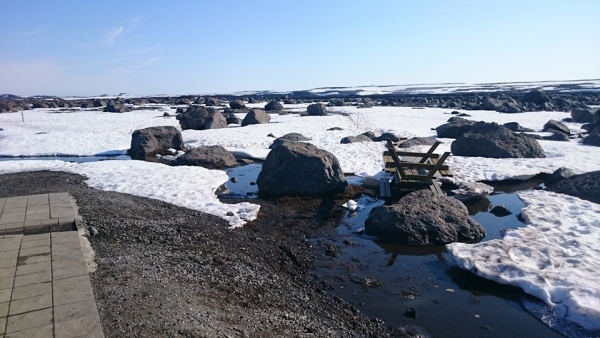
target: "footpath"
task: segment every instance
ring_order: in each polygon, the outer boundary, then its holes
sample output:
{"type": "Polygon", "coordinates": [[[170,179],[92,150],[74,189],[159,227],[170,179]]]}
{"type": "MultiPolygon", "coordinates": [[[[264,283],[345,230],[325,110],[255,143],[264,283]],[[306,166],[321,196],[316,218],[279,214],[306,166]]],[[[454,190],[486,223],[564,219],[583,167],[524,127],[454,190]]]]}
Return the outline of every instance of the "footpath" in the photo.
{"type": "Polygon", "coordinates": [[[0,338],[12,338],[21,337],[32,338],[103,337],[102,330],[84,256],[80,242],[73,203],[68,193],[52,193],[46,194],[0,198],[0,338]]]}

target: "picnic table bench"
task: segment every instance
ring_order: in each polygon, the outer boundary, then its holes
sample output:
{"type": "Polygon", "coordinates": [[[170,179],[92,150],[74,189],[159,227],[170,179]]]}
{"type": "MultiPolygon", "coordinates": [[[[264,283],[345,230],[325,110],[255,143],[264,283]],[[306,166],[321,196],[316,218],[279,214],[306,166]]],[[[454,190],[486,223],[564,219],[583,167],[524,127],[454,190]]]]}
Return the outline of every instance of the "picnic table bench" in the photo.
{"type": "Polygon", "coordinates": [[[383,154],[384,166],[384,170],[394,176],[391,183],[388,178],[381,178],[380,183],[380,195],[383,197],[391,197],[392,193],[392,187],[396,187],[402,191],[411,191],[428,188],[436,194],[444,194],[436,181],[439,176],[451,177],[452,173],[449,168],[444,162],[450,154],[450,152],[444,152],[441,156],[434,153],[435,149],[442,143],[437,140],[426,153],[400,151],[396,147],[389,139],[387,142],[387,149],[383,154]]]}

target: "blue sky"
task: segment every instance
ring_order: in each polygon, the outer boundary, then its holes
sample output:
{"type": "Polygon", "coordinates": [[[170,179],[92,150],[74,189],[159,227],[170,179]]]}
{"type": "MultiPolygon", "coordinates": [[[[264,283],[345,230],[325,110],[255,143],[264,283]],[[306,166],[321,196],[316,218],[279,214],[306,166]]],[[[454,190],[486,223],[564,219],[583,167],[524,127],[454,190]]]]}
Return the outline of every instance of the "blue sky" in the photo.
{"type": "Polygon", "coordinates": [[[0,93],[64,95],[89,95],[127,93],[140,95],[161,94],[216,93],[250,90],[297,90],[328,86],[377,85],[460,82],[475,83],[488,82],[585,79],[600,78],[600,0],[539,1],[513,0],[473,0],[469,1],[421,0],[407,1],[297,0],[132,1],[0,0],[0,93]]]}

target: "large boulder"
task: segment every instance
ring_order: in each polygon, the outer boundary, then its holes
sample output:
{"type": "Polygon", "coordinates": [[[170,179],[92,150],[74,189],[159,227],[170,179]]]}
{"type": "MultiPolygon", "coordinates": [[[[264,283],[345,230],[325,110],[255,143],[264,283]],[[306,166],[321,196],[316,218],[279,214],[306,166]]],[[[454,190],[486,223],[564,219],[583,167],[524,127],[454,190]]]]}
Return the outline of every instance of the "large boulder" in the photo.
{"type": "Polygon", "coordinates": [[[427,145],[431,146],[432,145],[438,140],[432,137],[414,137],[400,143],[397,147],[400,148],[408,148],[416,146],[427,145]]]}
{"type": "Polygon", "coordinates": [[[268,155],[256,182],[260,193],[269,196],[311,196],[315,197],[335,195],[345,190],[347,183],[338,159],[332,154],[309,143],[297,142],[284,142],[281,146],[275,147],[268,155]]]}
{"type": "Polygon", "coordinates": [[[373,209],[365,222],[365,232],[387,242],[395,242],[407,245],[423,246],[428,245],[440,245],[455,242],[477,242],[484,238],[486,234],[485,229],[478,223],[469,217],[467,208],[458,200],[433,193],[429,190],[419,190],[402,197],[397,204],[380,206],[373,209]]]}
{"type": "Polygon", "coordinates": [[[132,135],[131,146],[127,153],[133,159],[144,160],[146,157],[165,153],[169,149],[183,150],[184,144],[181,132],[176,128],[172,126],[163,126],[161,127],[151,127],[134,131],[132,135]]]}
{"type": "Polygon", "coordinates": [[[486,110],[492,110],[496,111],[497,110],[502,106],[502,102],[494,98],[490,97],[485,97],[482,102],[483,109],[486,110]]]}
{"type": "Polygon", "coordinates": [[[125,105],[121,100],[110,100],[104,108],[103,111],[106,112],[117,113],[121,113],[130,111],[130,108],[125,105]]]}
{"type": "Polygon", "coordinates": [[[448,123],[438,126],[436,129],[437,136],[441,138],[457,138],[463,134],[469,131],[476,122],[471,120],[464,119],[459,117],[453,117],[448,120],[448,123]]]}
{"type": "Polygon", "coordinates": [[[307,107],[307,111],[308,115],[315,116],[323,116],[327,115],[327,108],[325,104],[319,103],[314,103],[316,104],[312,104],[307,107]]]}
{"type": "Polygon", "coordinates": [[[238,166],[234,155],[221,146],[216,146],[203,146],[195,148],[176,158],[171,165],[180,166],[178,165],[197,166],[201,166],[210,169],[220,169],[238,166]]]}
{"type": "Polygon", "coordinates": [[[522,127],[518,122],[509,122],[502,125],[512,131],[517,132],[534,132],[534,130],[529,128],[522,127]]]}
{"type": "Polygon", "coordinates": [[[373,142],[372,138],[368,137],[367,135],[361,134],[362,135],[352,136],[348,136],[341,139],[340,143],[343,144],[355,143],[364,142],[373,142]]]}
{"type": "Polygon", "coordinates": [[[505,102],[502,106],[497,109],[499,112],[511,114],[518,113],[522,113],[523,109],[518,103],[514,102],[505,102]]]}
{"type": "Polygon", "coordinates": [[[544,182],[545,185],[548,186],[552,185],[567,178],[574,176],[575,174],[571,169],[564,167],[560,167],[560,168],[554,171],[544,182]]]}
{"type": "Polygon", "coordinates": [[[454,155],[461,156],[465,156],[495,158],[544,158],[545,154],[541,146],[534,138],[519,134],[513,132],[507,128],[495,123],[478,122],[466,133],[457,138],[451,145],[451,150],[454,155]]]}
{"type": "Polygon", "coordinates": [[[200,130],[211,129],[227,128],[227,121],[222,113],[213,109],[208,109],[202,106],[189,106],[183,113],[176,115],[183,130],[190,129],[200,130]]]}
{"type": "Polygon", "coordinates": [[[269,147],[269,149],[273,149],[281,145],[285,142],[293,142],[310,141],[311,139],[301,134],[297,133],[289,133],[285,135],[274,140],[272,144],[269,147]]]}
{"type": "Polygon", "coordinates": [[[547,187],[547,190],[573,196],[596,203],[600,203],[600,171],[594,171],[578,175],[576,175],[566,178],[547,187]]]}
{"type": "Polygon", "coordinates": [[[570,131],[568,127],[563,123],[559,121],[550,119],[543,127],[543,131],[546,132],[558,132],[563,133],[567,135],[570,135],[570,131]]]}
{"type": "Polygon", "coordinates": [[[582,123],[586,123],[593,122],[593,111],[590,109],[572,109],[571,112],[571,116],[574,122],[582,123]]]}
{"type": "Polygon", "coordinates": [[[389,140],[393,142],[397,142],[400,140],[397,136],[392,133],[388,132],[384,132],[379,136],[375,137],[374,134],[371,138],[374,142],[378,142],[385,141],[389,140]]]}
{"type": "Polygon", "coordinates": [[[245,104],[240,100],[234,100],[230,102],[229,105],[231,109],[242,109],[246,108],[245,104]]]}
{"type": "Polygon", "coordinates": [[[283,106],[279,101],[275,100],[271,100],[264,106],[265,111],[279,111],[283,109],[283,106]]]}
{"type": "Polygon", "coordinates": [[[215,98],[209,98],[211,97],[204,99],[204,102],[206,106],[217,106],[221,103],[220,102],[219,100],[215,98]]]}
{"type": "Polygon", "coordinates": [[[93,106],[96,107],[102,107],[107,105],[106,101],[98,99],[94,99],[92,102],[93,106]]]}
{"type": "Polygon", "coordinates": [[[583,140],[583,144],[585,145],[594,146],[600,147],[600,134],[594,133],[592,133],[584,138],[583,140]]]}
{"type": "Polygon", "coordinates": [[[255,124],[264,124],[269,123],[271,118],[269,114],[264,111],[260,109],[251,109],[247,114],[243,120],[241,124],[241,126],[245,126],[255,124]]]}
{"type": "Polygon", "coordinates": [[[550,99],[545,93],[541,92],[538,90],[531,90],[525,94],[522,101],[525,102],[529,102],[534,103],[538,105],[541,105],[545,103],[550,101],[550,99]]]}

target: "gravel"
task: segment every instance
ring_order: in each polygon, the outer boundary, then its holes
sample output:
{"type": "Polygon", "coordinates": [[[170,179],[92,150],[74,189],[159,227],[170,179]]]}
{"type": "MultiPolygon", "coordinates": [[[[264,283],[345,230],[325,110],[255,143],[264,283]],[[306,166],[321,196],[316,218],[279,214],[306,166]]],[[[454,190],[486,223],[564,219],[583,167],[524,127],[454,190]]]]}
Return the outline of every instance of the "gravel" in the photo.
{"type": "Polygon", "coordinates": [[[0,175],[0,197],[67,191],[75,198],[86,229],[95,229],[90,241],[95,251],[98,268],[90,276],[105,337],[378,337],[388,337],[388,331],[381,322],[369,320],[353,306],[325,292],[310,273],[314,259],[315,252],[298,232],[276,231],[277,227],[255,225],[233,230],[227,230],[228,224],[220,218],[155,200],[119,193],[96,190],[86,186],[82,176],[60,172],[43,171],[0,175]]]}

